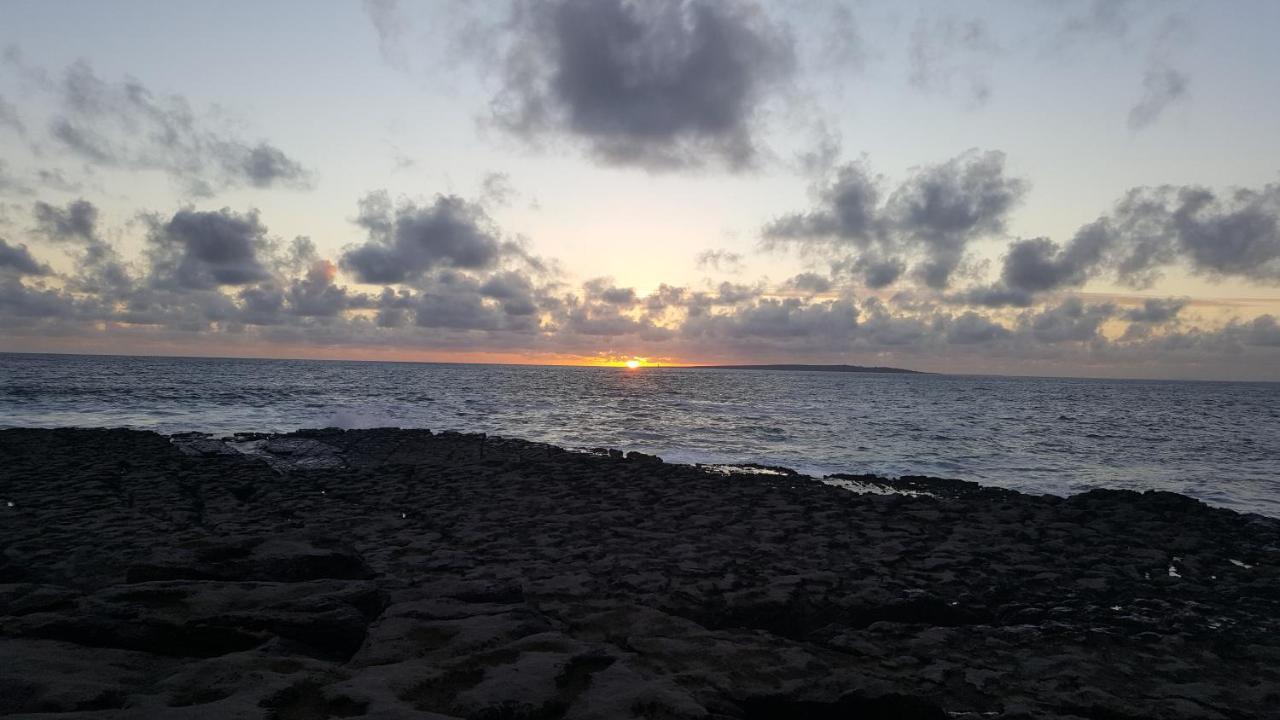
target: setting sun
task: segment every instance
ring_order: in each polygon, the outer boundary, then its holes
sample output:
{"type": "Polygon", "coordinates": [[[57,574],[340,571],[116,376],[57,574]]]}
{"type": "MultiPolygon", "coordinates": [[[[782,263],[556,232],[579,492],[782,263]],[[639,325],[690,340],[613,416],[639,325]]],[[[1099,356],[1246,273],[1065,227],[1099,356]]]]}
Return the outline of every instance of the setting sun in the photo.
{"type": "Polygon", "coordinates": [[[640,361],[632,359],[625,362],[625,366],[629,369],[635,369],[639,368],[641,364],[640,361]]]}

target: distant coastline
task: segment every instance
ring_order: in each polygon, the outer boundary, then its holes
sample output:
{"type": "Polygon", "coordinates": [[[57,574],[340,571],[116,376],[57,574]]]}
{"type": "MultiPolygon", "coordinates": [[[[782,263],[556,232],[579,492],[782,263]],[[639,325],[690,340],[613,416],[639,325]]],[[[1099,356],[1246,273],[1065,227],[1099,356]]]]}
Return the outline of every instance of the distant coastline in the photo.
{"type": "Polygon", "coordinates": [[[832,365],[810,364],[748,364],[744,365],[710,365],[688,366],[688,369],[739,370],[767,370],[836,372],[859,373],[926,374],[930,373],[899,368],[879,366],[867,366],[836,364],[832,365]]]}

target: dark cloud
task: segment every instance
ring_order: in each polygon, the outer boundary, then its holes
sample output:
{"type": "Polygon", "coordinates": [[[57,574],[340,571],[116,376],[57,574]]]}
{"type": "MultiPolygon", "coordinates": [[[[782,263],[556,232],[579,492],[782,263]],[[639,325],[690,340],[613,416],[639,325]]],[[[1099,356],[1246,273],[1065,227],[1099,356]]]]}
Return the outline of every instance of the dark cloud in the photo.
{"type": "Polygon", "coordinates": [[[310,176],[301,164],[267,142],[248,142],[215,118],[197,113],[183,95],[155,93],[136,79],[110,81],[100,78],[86,61],[76,61],[66,71],[59,82],[50,79],[39,69],[20,66],[37,87],[52,93],[56,107],[46,126],[58,146],[90,164],[134,170],[157,170],[168,174],[194,194],[208,195],[220,189],[247,186],[263,188],[282,186],[300,188],[310,185],[310,176]]]}
{"type": "Polygon", "coordinates": [[[1005,155],[997,151],[980,152],[971,150],[945,163],[921,169],[905,182],[890,199],[887,210],[896,229],[911,245],[922,248],[926,257],[917,270],[926,285],[936,289],[945,288],[962,260],[967,243],[977,237],[1002,233],[1009,213],[1025,194],[1028,184],[1023,180],[1006,176],[1004,171],[1005,155]]]}
{"type": "Polygon", "coordinates": [[[1090,342],[1100,338],[1099,331],[1104,322],[1115,315],[1116,309],[1112,304],[1091,304],[1087,305],[1077,298],[1068,298],[1058,305],[1036,312],[1025,312],[1019,319],[1020,327],[1040,343],[1053,344],[1068,342],[1090,342]]]}
{"type": "Polygon", "coordinates": [[[395,283],[410,282],[437,268],[484,269],[494,267],[507,249],[483,208],[456,196],[437,196],[431,204],[422,205],[406,200],[395,208],[385,191],[368,194],[361,202],[357,223],[368,231],[369,237],[366,242],[347,250],[342,257],[342,266],[354,274],[359,281],[369,283],[395,283]]]}
{"type": "Polygon", "coordinates": [[[218,211],[179,210],[166,223],[154,223],[150,237],[153,282],[160,287],[183,290],[207,290],[225,286],[242,286],[271,278],[262,257],[268,251],[270,242],[256,211],[240,215],[225,208],[218,211]]]}
{"type": "Polygon", "coordinates": [[[859,309],[851,303],[832,301],[816,303],[807,303],[797,298],[762,298],[757,301],[739,306],[726,313],[693,317],[684,323],[680,332],[687,337],[736,341],[753,338],[769,340],[782,340],[800,337],[816,337],[835,343],[846,341],[858,330],[859,309]]]}
{"type": "Polygon", "coordinates": [[[854,271],[861,275],[864,284],[871,289],[881,289],[893,285],[902,275],[906,270],[906,263],[899,258],[881,258],[870,253],[859,258],[853,265],[854,271]]]}
{"type": "Polygon", "coordinates": [[[54,242],[67,242],[81,244],[88,246],[104,246],[106,241],[99,237],[97,228],[98,212],[96,206],[85,200],[81,199],[68,203],[65,208],[60,208],[41,201],[36,202],[33,206],[37,232],[54,242]]]}
{"type": "Polygon", "coordinates": [[[78,313],[74,298],[58,290],[25,286],[19,278],[0,276],[0,326],[12,328],[32,320],[52,318],[61,319],[75,319],[78,313]]]}
{"type": "Polygon", "coordinates": [[[810,272],[805,272],[792,277],[785,284],[786,287],[802,292],[813,294],[818,294],[830,291],[833,286],[833,284],[830,278],[810,272]]]}
{"type": "Polygon", "coordinates": [[[10,245],[4,238],[0,238],[0,272],[7,271],[18,274],[39,276],[51,274],[51,270],[48,265],[39,262],[34,258],[25,244],[10,245]]]}
{"type": "Polygon", "coordinates": [[[763,233],[766,240],[776,241],[797,240],[828,240],[848,243],[864,249],[881,237],[884,230],[879,208],[880,200],[879,179],[871,175],[863,162],[853,162],[840,167],[835,178],[827,187],[820,188],[818,208],[808,212],[785,215],[767,224],[763,233]]]}
{"type": "Polygon", "coordinates": [[[508,315],[522,316],[535,314],[538,310],[538,298],[533,283],[529,277],[517,271],[504,271],[492,275],[482,283],[479,289],[482,295],[499,301],[504,312],[508,315]]]}
{"type": "Polygon", "coordinates": [[[608,305],[623,307],[631,307],[638,303],[638,297],[634,288],[622,288],[615,286],[611,278],[596,278],[583,283],[583,290],[587,300],[596,300],[608,305]]]}
{"type": "Polygon", "coordinates": [[[1273,315],[1262,315],[1249,322],[1246,326],[1246,342],[1251,345],[1263,347],[1280,347],[1280,324],[1273,315]]]}
{"type": "Polygon", "coordinates": [[[1172,298],[1162,299],[1153,298],[1145,300],[1142,306],[1124,312],[1123,317],[1128,321],[1155,324],[1161,324],[1174,321],[1183,308],[1187,305],[1188,300],[1181,298],[1172,298]]]}
{"type": "Polygon", "coordinates": [[[53,243],[67,245],[74,249],[77,273],[69,279],[68,289],[93,294],[105,300],[112,301],[124,298],[132,291],[134,281],[115,249],[102,235],[98,226],[99,216],[97,208],[89,201],[79,199],[59,207],[40,201],[33,205],[35,232],[53,243]]]}
{"type": "Polygon", "coordinates": [[[492,105],[496,125],[527,140],[558,133],[582,140],[594,156],[609,164],[662,168],[698,166],[713,162],[735,169],[751,166],[759,152],[754,127],[769,87],[791,75],[795,63],[790,35],[770,21],[758,7],[742,0],[660,0],[638,4],[621,0],[532,0],[516,3],[511,27],[515,38],[503,64],[503,85],[492,105]]]}
{"type": "Polygon", "coordinates": [[[294,314],[305,317],[334,317],[356,304],[357,299],[349,295],[346,288],[338,286],[334,283],[337,273],[337,267],[329,260],[317,260],[304,276],[293,281],[287,294],[289,308],[294,314]]]}
{"type": "MultiPolygon", "coordinates": [[[[287,184],[299,181],[306,177],[306,172],[302,165],[288,157],[284,152],[273,146],[263,143],[259,144],[247,150],[241,163],[241,168],[245,177],[253,186],[262,188],[280,184],[287,184]]],[[[241,148],[232,148],[231,155],[242,154],[241,148]]]]}
{"type": "Polygon", "coordinates": [[[1106,221],[1097,221],[1081,228],[1066,247],[1062,247],[1047,238],[1022,239],[1011,243],[1004,257],[1000,283],[995,287],[977,292],[978,303],[986,306],[1015,305],[1026,306],[1039,293],[1083,285],[1097,269],[1114,242],[1113,232],[1106,221]]]}
{"type": "Polygon", "coordinates": [[[767,245],[791,242],[832,255],[839,267],[861,275],[868,287],[881,288],[896,282],[906,269],[904,255],[919,258],[914,272],[929,288],[946,289],[964,259],[968,244],[979,237],[1002,234],[1009,214],[1026,192],[1027,182],[1006,175],[1003,152],[970,150],[944,163],[919,168],[882,203],[879,179],[872,176],[861,162],[843,166],[829,185],[819,188],[817,209],[783,216],[766,225],[763,234],[767,245]]]}
{"type": "Polygon", "coordinates": [[[989,344],[1010,337],[1013,333],[1006,327],[972,311],[968,311],[950,321],[946,331],[946,338],[949,343],[959,345],[989,344]]]}
{"type": "Polygon", "coordinates": [[[1215,279],[1242,279],[1261,284],[1280,283],[1280,184],[1271,184],[1257,190],[1238,188],[1222,193],[1196,186],[1133,189],[1126,194],[1110,213],[1081,228],[1065,246],[1045,238],[1023,239],[1011,243],[1003,259],[1000,280],[989,287],[973,288],[958,298],[983,306],[1029,306],[1042,293],[1080,287],[1096,278],[1107,278],[1137,288],[1149,287],[1168,267],[1182,266],[1196,274],[1215,279]]]}

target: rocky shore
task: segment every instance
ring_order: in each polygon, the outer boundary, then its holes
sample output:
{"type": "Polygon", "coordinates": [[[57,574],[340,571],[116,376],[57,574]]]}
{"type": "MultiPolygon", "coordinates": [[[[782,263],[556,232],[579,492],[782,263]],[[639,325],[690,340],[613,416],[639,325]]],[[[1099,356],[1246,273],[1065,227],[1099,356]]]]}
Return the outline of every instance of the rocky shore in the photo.
{"type": "Polygon", "coordinates": [[[422,431],[306,431],[284,436],[173,437],[134,430],[0,430],[0,714],[67,717],[286,718],[1250,718],[1276,717],[1280,703],[1280,520],[1239,514],[1174,494],[1095,491],[1069,498],[1041,497],[937,479],[813,478],[762,468],[706,468],[665,464],[650,455],[576,452],[516,440],[422,431]]]}

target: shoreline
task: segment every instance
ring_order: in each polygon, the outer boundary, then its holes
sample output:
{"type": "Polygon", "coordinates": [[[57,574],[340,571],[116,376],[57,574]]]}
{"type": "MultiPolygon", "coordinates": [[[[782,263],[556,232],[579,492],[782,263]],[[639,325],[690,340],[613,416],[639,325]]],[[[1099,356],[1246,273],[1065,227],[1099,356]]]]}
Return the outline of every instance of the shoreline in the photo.
{"type": "Polygon", "coordinates": [[[317,430],[241,437],[244,453],[215,439],[107,429],[0,429],[0,651],[14,660],[0,675],[0,713],[75,712],[77,717],[268,717],[766,717],[846,713],[871,717],[1264,717],[1280,697],[1280,520],[1206,505],[1176,493],[1095,490],[1064,498],[930,478],[827,477],[897,492],[854,493],[799,474],[720,471],[668,463],[640,453],[584,453],[515,439],[415,430],[317,430]]]}

